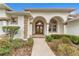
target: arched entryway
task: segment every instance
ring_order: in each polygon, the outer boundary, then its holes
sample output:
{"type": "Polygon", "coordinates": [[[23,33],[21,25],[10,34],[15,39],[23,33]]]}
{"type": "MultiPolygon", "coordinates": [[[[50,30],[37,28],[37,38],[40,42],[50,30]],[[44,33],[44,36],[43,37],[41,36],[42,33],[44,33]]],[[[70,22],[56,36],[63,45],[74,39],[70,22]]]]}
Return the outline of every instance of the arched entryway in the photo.
{"type": "Polygon", "coordinates": [[[32,28],[32,34],[43,34],[43,36],[46,32],[46,22],[45,18],[41,16],[38,16],[33,19],[32,28]]]}

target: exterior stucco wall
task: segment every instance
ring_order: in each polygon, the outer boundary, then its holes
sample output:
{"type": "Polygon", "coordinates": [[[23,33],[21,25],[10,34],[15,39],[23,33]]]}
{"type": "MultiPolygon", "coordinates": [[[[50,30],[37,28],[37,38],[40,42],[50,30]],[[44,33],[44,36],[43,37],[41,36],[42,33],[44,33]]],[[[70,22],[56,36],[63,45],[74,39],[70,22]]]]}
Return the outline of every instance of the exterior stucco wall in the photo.
{"type": "Polygon", "coordinates": [[[3,33],[2,29],[3,23],[3,21],[0,21],[0,35],[4,34],[3,33]]]}
{"type": "Polygon", "coordinates": [[[60,16],[64,21],[66,21],[69,14],[70,13],[62,12],[33,12],[31,13],[33,17],[34,18],[38,16],[41,16],[45,18],[48,24],[50,21],[50,19],[56,16],[60,16]]]}
{"type": "MultiPolygon", "coordinates": [[[[6,21],[0,21],[0,35],[4,34],[3,29],[2,31],[2,26],[6,26],[6,24],[7,26],[6,21]]],[[[6,10],[4,9],[0,9],[0,17],[7,17],[6,10]]]]}
{"type": "Polygon", "coordinates": [[[2,9],[0,9],[0,17],[7,17],[6,10],[2,9]]]}
{"type": "Polygon", "coordinates": [[[67,34],[78,35],[79,35],[79,20],[74,20],[76,21],[72,21],[67,24],[67,34]]]}
{"type": "Polygon", "coordinates": [[[15,35],[15,38],[20,38],[24,39],[24,16],[18,16],[18,25],[20,28],[18,34],[15,35]]]}
{"type": "Polygon", "coordinates": [[[63,34],[64,32],[64,23],[61,22],[61,21],[57,21],[59,22],[58,25],[58,33],[61,34],[59,33],[63,34]]]}
{"type": "Polygon", "coordinates": [[[3,32],[2,27],[7,25],[6,21],[0,21],[0,35],[5,34],[5,32],[3,32]]]}
{"type": "MultiPolygon", "coordinates": [[[[33,18],[32,20],[34,20],[37,16],[41,16],[45,18],[46,21],[49,25],[50,20],[54,17],[57,16],[61,17],[63,22],[66,22],[67,18],[69,14],[70,13],[62,12],[32,12],[31,14],[33,18]]],[[[65,30],[66,32],[66,28],[64,31],[64,25],[65,24],[61,23],[61,21],[57,20],[59,21],[58,26],[58,32],[56,33],[55,34],[59,33],[57,34],[63,34],[64,32],[65,30]]],[[[47,31],[45,31],[45,32],[47,35],[47,31]]],[[[52,34],[50,33],[48,33],[48,34],[52,34]]],[[[47,30],[47,29],[46,28],[46,30],[47,30]]]]}

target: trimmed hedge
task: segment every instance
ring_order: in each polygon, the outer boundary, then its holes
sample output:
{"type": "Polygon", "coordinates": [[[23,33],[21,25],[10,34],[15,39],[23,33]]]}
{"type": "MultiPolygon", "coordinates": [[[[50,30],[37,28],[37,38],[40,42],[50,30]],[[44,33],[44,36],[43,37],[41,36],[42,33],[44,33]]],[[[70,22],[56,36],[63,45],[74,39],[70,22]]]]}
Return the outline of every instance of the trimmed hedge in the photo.
{"type": "Polygon", "coordinates": [[[55,34],[51,34],[53,35],[46,36],[46,41],[49,42],[53,40],[54,39],[61,39],[62,37],[66,37],[70,39],[74,44],[79,44],[79,36],[71,35],[63,35],[55,34]],[[50,39],[50,37],[51,37],[51,38],[50,39]]]}
{"type": "Polygon", "coordinates": [[[50,36],[46,36],[46,40],[47,42],[51,42],[54,38],[53,37],[49,35],[50,36]]]}
{"type": "Polygon", "coordinates": [[[31,46],[32,44],[33,46],[33,42],[34,44],[33,38],[28,38],[27,43],[27,44],[31,46]]]}
{"type": "Polygon", "coordinates": [[[2,28],[4,32],[10,36],[10,39],[13,39],[14,35],[17,34],[20,27],[18,26],[3,26],[2,28]]]}

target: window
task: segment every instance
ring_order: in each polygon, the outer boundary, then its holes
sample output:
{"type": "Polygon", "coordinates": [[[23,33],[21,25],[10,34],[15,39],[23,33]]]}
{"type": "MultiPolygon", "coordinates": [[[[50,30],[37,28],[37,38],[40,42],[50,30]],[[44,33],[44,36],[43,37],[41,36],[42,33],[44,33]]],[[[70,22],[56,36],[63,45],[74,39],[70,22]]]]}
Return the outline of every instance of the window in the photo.
{"type": "Polygon", "coordinates": [[[3,25],[3,21],[0,21],[0,26],[3,25]]]}
{"type": "Polygon", "coordinates": [[[11,24],[17,24],[17,20],[16,19],[12,19],[11,22],[11,24]]]}
{"type": "Polygon", "coordinates": [[[50,21],[49,28],[49,32],[57,32],[57,21],[53,19],[50,21]]]}

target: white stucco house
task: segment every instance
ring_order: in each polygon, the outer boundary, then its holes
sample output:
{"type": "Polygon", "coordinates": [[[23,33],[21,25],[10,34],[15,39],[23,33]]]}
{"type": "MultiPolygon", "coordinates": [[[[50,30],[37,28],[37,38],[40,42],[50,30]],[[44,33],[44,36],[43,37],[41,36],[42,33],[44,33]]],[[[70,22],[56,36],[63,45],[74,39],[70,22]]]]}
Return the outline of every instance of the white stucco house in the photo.
{"type": "Polygon", "coordinates": [[[2,31],[2,26],[19,26],[20,28],[18,34],[15,35],[15,37],[19,38],[26,39],[34,35],[42,35],[57,34],[66,34],[79,35],[79,17],[71,17],[70,14],[72,12],[76,9],[72,8],[58,8],[44,9],[26,9],[23,11],[17,12],[11,9],[11,8],[4,4],[0,4],[0,35],[4,34],[3,29],[2,31]]]}

